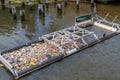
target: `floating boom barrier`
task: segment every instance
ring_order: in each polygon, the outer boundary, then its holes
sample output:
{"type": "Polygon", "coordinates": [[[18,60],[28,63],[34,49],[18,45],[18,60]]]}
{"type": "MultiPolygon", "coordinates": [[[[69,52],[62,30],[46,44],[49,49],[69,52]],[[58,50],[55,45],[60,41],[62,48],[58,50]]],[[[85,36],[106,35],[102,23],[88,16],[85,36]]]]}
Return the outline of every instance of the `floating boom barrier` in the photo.
{"type": "Polygon", "coordinates": [[[120,33],[119,28],[120,26],[117,24],[116,23],[117,27],[116,28],[114,23],[114,26],[109,26],[102,23],[98,19],[97,21],[93,21],[91,14],[85,14],[87,15],[83,15],[76,18],[76,23],[74,26],[67,28],[51,33],[44,35],[40,37],[39,36],[39,40],[32,42],[26,44],[15,48],[3,51],[1,51],[0,56],[0,60],[5,66],[13,75],[14,78],[17,79],[25,75],[42,68],[53,63],[63,59],[64,58],[82,50],[92,46],[96,44],[112,37],[120,33]],[[90,26],[94,26],[98,26],[104,29],[110,30],[111,32],[109,35],[99,38],[94,32],[86,30],[87,29],[81,28],[81,26],[85,26],[89,27],[90,26]]]}

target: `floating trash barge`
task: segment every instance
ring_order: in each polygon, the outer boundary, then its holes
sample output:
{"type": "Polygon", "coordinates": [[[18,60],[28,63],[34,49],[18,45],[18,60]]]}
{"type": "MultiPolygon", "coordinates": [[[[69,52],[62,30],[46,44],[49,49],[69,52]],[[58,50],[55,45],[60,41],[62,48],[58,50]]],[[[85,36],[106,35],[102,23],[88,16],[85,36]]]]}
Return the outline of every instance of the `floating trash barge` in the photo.
{"type": "Polygon", "coordinates": [[[120,31],[119,26],[120,28],[119,24],[115,24],[112,26],[104,24],[103,25],[103,20],[101,19],[98,20],[93,22],[93,20],[91,14],[85,14],[87,15],[80,16],[76,18],[76,23],[74,26],[64,29],[51,33],[41,36],[38,41],[33,42],[26,44],[22,46],[16,47],[16,48],[4,51],[1,52],[0,56],[0,60],[5,66],[13,75],[15,79],[17,79],[25,75],[34,71],[42,68],[48,65],[60,60],[77,52],[87,48],[93,45],[103,41],[116,35],[119,34],[120,31]],[[100,27],[111,31],[111,34],[108,35],[100,38],[97,36],[96,35],[94,32],[84,29],[86,27],[92,26],[92,25],[100,27]],[[83,26],[84,28],[82,28],[83,26]]]}

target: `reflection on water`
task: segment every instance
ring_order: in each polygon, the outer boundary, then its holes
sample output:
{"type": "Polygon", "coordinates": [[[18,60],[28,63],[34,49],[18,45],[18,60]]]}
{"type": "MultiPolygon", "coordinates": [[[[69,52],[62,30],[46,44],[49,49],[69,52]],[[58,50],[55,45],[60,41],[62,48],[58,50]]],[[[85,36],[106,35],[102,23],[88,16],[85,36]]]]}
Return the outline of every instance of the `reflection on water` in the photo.
{"type": "MultiPolygon", "coordinates": [[[[100,80],[104,80],[108,79],[108,80],[112,79],[113,80],[114,78],[119,80],[120,78],[120,77],[116,75],[120,75],[120,71],[118,67],[120,66],[118,63],[119,63],[119,57],[120,55],[118,54],[119,50],[119,46],[120,47],[118,43],[120,38],[118,36],[114,38],[97,45],[93,47],[83,51],[64,60],[58,63],[56,63],[42,70],[40,70],[29,75],[25,77],[21,78],[21,80],[61,80],[61,78],[64,80],[96,80],[96,79],[100,80]]],[[[2,10],[0,8],[0,50],[4,50],[10,48],[24,44],[27,42],[38,39],[38,37],[39,37],[45,34],[74,25],[74,20],[76,16],[87,13],[91,13],[90,5],[85,3],[80,4],[80,8],[77,11],[75,3],[70,2],[67,7],[63,7],[63,14],[57,13],[57,9],[54,4],[50,4],[49,8],[47,9],[46,10],[45,17],[39,16],[39,14],[36,6],[33,7],[34,11],[29,11],[29,7],[27,6],[25,7],[26,15],[26,19],[25,23],[20,21],[19,12],[20,8],[18,6],[17,11],[17,21],[13,20],[13,18],[8,9],[2,10]]],[[[96,7],[98,7],[98,13],[99,13],[103,16],[108,12],[113,16],[117,15],[120,16],[120,6],[118,5],[102,5],[100,4],[96,7]]],[[[11,78],[10,75],[4,68],[0,68],[0,80],[12,80],[12,76],[11,78]]],[[[95,28],[90,28],[90,30],[95,30],[97,34],[98,33],[95,28]]],[[[117,22],[119,22],[120,18],[118,18],[117,22]]]]}

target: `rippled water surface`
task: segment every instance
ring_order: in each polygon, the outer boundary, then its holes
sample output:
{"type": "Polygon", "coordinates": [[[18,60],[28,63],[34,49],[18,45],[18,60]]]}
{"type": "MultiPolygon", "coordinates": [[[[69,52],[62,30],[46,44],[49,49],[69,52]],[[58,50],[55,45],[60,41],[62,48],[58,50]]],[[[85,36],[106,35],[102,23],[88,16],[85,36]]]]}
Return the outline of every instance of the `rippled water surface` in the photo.
{"type": "MultiPolygon", "coordinates": [[[[118,35],[106,41],[96,45],[90,48],[80,52],[61,61],[51,65],[41,70],[39,70],[24,77],[19,80],[120,80],[120,51],[119,53],[120,47],[120,42],[119,44],[120,39],[120,35],[118,35]]],[[[76,11],[76,7],[75,3],[70,2],[67,7],[63,7],[63,12],[62,14],[58,14],[56,8],[54,4],[50,4],[50,6],[48,10],[46,10],[45,17],[40,17],[37,10],[37,6],[34,6],[34,11],[29,11],[29,7],[27,6],[25,7],[26,15],[26,20],[27,21],[23,22],[20,21],[19,12],[17,14],[17,20],[15,21],[11,15],[8,9],[2,10],[0,8],[0,50],[4,50],[10,48],[24,44],[30,41],[36,40],[41,36],[48,33],[62,29],[74,25],[74,20],[76,16],[87,13],[91,13],[91,9],[89,4],[81,3],[80,5],[80,9],[76,11]]],[[[108,13],[112,16],[111,17],[107,19],[112,20],[116,15],[120,16],[120,4],[106,5],[98,4],[97,9],[99,14],[104,17],[105,14],[108,13]]],[[[10,73],[3,67],[0,67],[0,80],[13,80],[10,73]]],[[[119,16],[116,22],[120,23],[120,19],[119,16]]],[[[17,7],[17,11],[19,11],[20,7],[17,7]]],[[[95,28],[94,30],[98,33],[95,28]]]]}

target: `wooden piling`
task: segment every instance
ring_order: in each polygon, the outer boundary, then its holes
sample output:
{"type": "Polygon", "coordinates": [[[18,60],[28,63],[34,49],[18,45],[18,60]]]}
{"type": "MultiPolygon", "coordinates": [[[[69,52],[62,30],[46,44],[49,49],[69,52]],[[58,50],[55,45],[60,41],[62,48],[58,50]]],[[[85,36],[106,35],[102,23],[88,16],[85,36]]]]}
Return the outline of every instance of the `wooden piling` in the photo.
{"type": "Polygon", "coordinates": [[[23,8],[25,5],[25,0],[21,0],[22,6],[23,8]]]}
{"type": "Polygon", "coordinates": [[[60,4],[57,4],[57,11],[58,13],[62,13],[62,4],[58,3],[60,4]]]}
{"type": "Polygon", "coordinates": [[[68,0],[64,0],[64,5],[67,6],[68,4],[68,0]]]}
{"type": "Polygon", "coordinates": [[[10,8],[12,3],[11,0],[8,0],[8,7],[10,8]]]}
{"type": "Polygon", "coordinates": [[[94,7],[94,0],[91,0],[91,7],[94,7]]]}
{"type": "Polygon", "coordinates": [[[76,0],[76,8],[79,9],[80,0],[76,0]]]}
{"type": "Polygon", "coordinates": [[[46,0],[46,8],[49,8],[49,2],[50,1],[46,0]]]}
{"type": "Polygon", "coordinates": [[[38,9],[39,15],[44,17],[45,12],[45,8],[43,4],[39,4],[38,7],[38,9]]]}
{"type": "Polygon", "coordinates": [[[33,1],[31,0],[29,0],[30,9],[32,12],[33,8],[33,1]]]}
{"type": "Polygon", "coordinates": [[[5,0],[1,0],[2,8],[3,9],[5,9],[5,0]]]}
{"type": "Polygon", "coordinates": [[[14,5],[12,8],[13,19],[16,20],[17,18],[16,11],[16,7],[14,5]]]}
{"type": "Polygon", "coordinates": [[[21,21],[25,21],[25,10],[20,10],[20,13],[21,21]]]}

